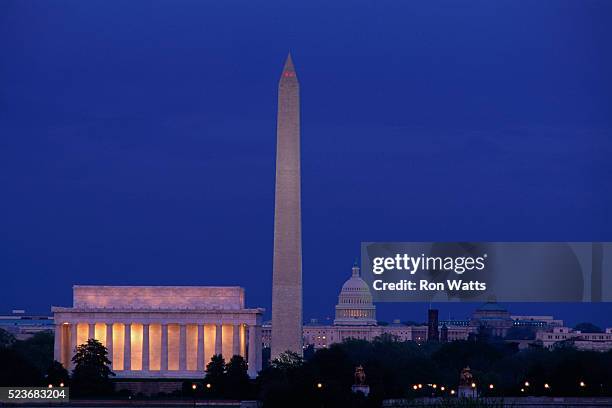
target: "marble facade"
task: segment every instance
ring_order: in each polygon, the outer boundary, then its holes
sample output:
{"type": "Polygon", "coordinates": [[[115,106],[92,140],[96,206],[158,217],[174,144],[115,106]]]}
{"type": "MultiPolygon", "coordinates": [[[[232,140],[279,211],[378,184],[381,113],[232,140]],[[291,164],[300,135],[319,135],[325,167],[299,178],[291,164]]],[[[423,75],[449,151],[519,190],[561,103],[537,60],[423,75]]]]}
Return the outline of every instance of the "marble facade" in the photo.
{"type": "Polygon", "coordinates": [[[249,375],[254,378],[261,369],[261,329],[263,309],[245,309],[244,288],[236,287],[144,286],[73,286],[73,307],[53,307],[55,330],[54,358],[67,368],[72,369],[71,359],[77,346],[84,343],[90,338],[95,338],[107,347],[113,370],[119,378],[198,378],[203,376],[206,365],[214,354],[222,354],[227,362],[234,355],[241,355],[247,360],[249,375]]]}

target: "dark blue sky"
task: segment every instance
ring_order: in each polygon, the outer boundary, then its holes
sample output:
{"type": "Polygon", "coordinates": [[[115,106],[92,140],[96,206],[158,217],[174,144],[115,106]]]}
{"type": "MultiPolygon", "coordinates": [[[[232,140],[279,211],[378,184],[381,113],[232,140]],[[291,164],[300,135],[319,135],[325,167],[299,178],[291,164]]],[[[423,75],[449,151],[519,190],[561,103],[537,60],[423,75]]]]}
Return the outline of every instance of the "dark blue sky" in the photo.
{"type": "MultiPolygon", "coordinates": [[[[362,241],[395,241],[612,240],[612,104],[611,1],[310,1],[306,2],[194,1],[3,1],[0,5],[0,269],[2,276],[0,309],[22,308],[46,313],[52,305],[70,305],[72,284],[243,285],[249,306],[271,306],[276,85],[288,49],[293,53],[302,91],[304,318],[329,316],[362,241]]],[[[598,305],[511,305],[516,313],[552,313],[572,323],[585,320],[612,327],[612,304],[598,305]]],[[[379,319],[424,320],[426,304],[387,304],[379,306],[379,319]]],[[[475,305],[441,305],[443,315],[465,316],[475,305]]]]}

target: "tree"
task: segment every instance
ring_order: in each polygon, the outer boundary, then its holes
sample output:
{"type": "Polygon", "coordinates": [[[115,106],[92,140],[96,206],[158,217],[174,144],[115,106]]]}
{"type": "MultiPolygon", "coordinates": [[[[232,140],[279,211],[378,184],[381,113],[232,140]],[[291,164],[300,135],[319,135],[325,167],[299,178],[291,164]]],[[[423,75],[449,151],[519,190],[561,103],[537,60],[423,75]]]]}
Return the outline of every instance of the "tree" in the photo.
{"type": "Polygon", "coordinates": [[[12,334],[4,330],[0,329],[0,351],[2,351],[2,355],[0,359],[0,382],[8,386],[15,385],[39,385],[43,384],[43,374],[49,366],[53,359],[53,335],[49,332],[40,332],[25,340],[16,340],[12,334]]]}
{"type": "Polygon", "coordinates": [[[14,348],[0,347],[0,386],[35,386],[42,385],[42,378],[41,374],[21,353],[17,352],[14,348]]]}
{"type": "Polygon", "coordinates": [[[249,395],[250,385],[250,379],[247,372],[248,368],[247,363],[241,355],[234,355],[226,366],[226,373],[227,377],[226,382],[227,387],[225,396],[234,399],[244,399],[249,395]]]}
{"type": "Polygon", "coordinates": [[[58,386],[63,383],[63,384],[68,385],[69,378],[69,374],[62,364],[55,360],[54,360],[48,368],[45,377],[45,381],[49,384],[53,384],[54,386],[58,386]]]}
{"type": "Polygon", "coordinates": [[[297,369],[303,365],[304,361],[301,356],[294,352],[288,350],[288,351],[280,354],[277,358],[273,359],[270,365],[273,368],[280,371],[285,372],[297,369]]]}
{"type": "MultiPolygon", "coordinates": [[[[265,407],[285,407],[288,400],[295,400],[294,395],[300,395],[300,399],[293,404],[297,407],[301,407],[306,400],[300,393],[302,390],[297,380],[304,365],[303,359],[296,352],[287,351],[271,361],[269,366],[263,369],[257,379],[260,391],[260,399],[262,399],[265,407]]],[[[307,375],[301,375],[302,379],[307,375]]]]}
{"type": "Polygon", "coordinates": [[[50,331],[44,331],[33,334],[34,335],[24,340],[19,340],[14,343],[13,348],[29,361],[32,365],[38,369],[41,375],[45,373],[53,361],[54,334],[50,331]]]}
{"type": "Polygon", "coordinates": [[[75,395],[86,396],[101,396],[110,394],[113,387],[109,377],[116,375],[110,369],[111,362],[107,357],[108,353],[106,348],[97,339],[88,339],[87,342],[77,347],[76,353],[72,359],[75,367],[72,376],[72,385],[75,395]]]}
{"type": "Polygon", "coordinates": [[[505,338],[507,340],[531,340],[535,339],[536,334],[536,330],[531,327],[511,327],[507,332],[505,338]]]}
{"type": "Polygon", "coordinates": [[[206,384],[210,384],[210,395],[218,397],[218,396],[222,396],[224,392],[226,367],[225,362],[221,354],[216,354],[211,357],[211,361],[207,364],[206,369],[206,375],[204,379],[205,386],[208,387],[206,384]]]}
{"type": "Polygon", "coordinates": [[[271,358],[271,351],[270,347],[262,347],[262,369],[265,369],[269,367],[271,358]]]}
{"type": "Polygon", "coordinates": [[[16,340],[13,334],[5,330],[0,328],[0,348],[5,348],[10,347],[14,344],[16,340]]]}
{"type": "Polygon", "coordinates": [[[303,350],[303,354],[304,360],[308,361],[309,360],[314,356],[316,350],[315,349],[314,344],[308,344],[303,350]]]}

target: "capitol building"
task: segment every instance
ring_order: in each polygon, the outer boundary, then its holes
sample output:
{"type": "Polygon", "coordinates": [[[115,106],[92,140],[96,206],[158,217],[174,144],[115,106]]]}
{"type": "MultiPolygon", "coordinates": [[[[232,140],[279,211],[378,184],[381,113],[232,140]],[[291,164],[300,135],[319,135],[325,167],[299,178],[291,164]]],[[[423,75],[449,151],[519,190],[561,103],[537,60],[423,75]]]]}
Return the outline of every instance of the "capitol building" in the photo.
{"type": "MultiPolygon", "coordinates": [[[[332,325],[320,324],[314,320],[303,326],[303,343],[305,347],[311,345],[316,349],[325,348],[334,343],[339,343],[348,339],[360,339],[370,341],[382,335],[390,335],[401,341],[407,341],[424,342],[428,340],[428,325],[406,325],[397,320],[388,325],[379,325],[376,316],[376,307],[373,303],[370,289],[367,283],[361,278],[359,265],[354,264],[349,279],[343,285],[338,298],[338,302],[335,308],[335,318],[332,325]]],[[[449,325],[442,329],[445,341],[467,339],[471,331],[471,327],[449,325]]],[[[262,327],[262,339],[264,347],[269,347],[272,340],[272,328],[270,323],[264,323],[262,327]]]]}

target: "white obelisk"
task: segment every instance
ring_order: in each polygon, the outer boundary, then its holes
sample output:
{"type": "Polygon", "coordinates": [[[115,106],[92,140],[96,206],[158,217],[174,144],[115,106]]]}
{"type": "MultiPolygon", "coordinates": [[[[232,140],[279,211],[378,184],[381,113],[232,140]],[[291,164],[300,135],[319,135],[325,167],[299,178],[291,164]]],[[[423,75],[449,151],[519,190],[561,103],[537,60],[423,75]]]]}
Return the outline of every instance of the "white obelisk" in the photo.
{"type": "Polygon", "coordinates": [[[300,159],[300,118],[299,85],[291,57],[288,55],[279,83],[278,94],[276,175],[274,237],[272,313],[272,325],[271,354],[272,360],[285,351],[292,351],[302,355],[302,273],[300,159]]]}

